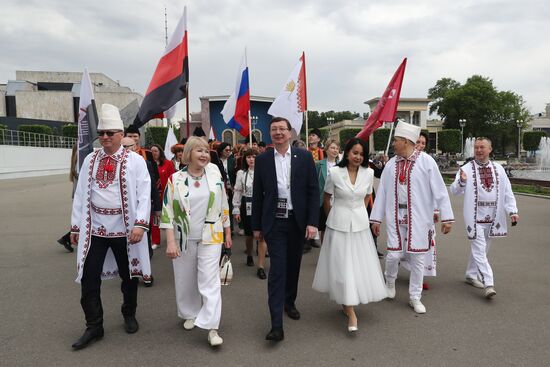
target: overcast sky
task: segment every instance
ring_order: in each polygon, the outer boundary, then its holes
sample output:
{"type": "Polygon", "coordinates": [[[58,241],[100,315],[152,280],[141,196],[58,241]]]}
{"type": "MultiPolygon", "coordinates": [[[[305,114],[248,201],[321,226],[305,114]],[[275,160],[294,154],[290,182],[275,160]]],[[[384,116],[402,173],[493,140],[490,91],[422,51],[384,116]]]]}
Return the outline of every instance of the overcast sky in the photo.
{"type": "Polygon", "coordinates": [[[0,0],[0,48],[0,84],[15,79],[15,70],[80,71],[87,67],[90,72],[102,72],[143,95],[164,48],[164,4],[168,11],[168,26],[170,35],[187,3],[190,64],[190,103],[192,112],[200,110],[199,96],[230,94],[234,86],[237,70],[244,47],[248,48],[248,62],[252,95],[276,97],[303,50],[307,60],[308,104],[311,110],[345,110],[369,112],[364,101],[380,95],[404,57],[409,57],[401,97],[426,97],[428,89],[441,77],[450,77],[462,83],[474,73],[490,77],[499,90],[511,90],[523,96],[531,113],[541,112],[550,100],[550,0],[421,0],[413,1],[243,0],[191,0],[187,1],[119,0],[67,1],[59,0],[0,0]]]}

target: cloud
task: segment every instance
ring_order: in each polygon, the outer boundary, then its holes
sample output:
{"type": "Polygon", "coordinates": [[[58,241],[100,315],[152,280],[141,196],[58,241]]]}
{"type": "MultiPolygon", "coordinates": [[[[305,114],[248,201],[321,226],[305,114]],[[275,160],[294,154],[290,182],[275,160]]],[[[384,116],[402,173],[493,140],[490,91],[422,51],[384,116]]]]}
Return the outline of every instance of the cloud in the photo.
{"type": "MultiPolygon", "coordinates": [[[[429,88],[441,77],[451,77],[463,82],[474,73],[491,77],[499,89],[514,91],[522,95],[533,112],[543,111],[545,103],[550,103],[550,73],[549,32],[550,6],[546,1],[525,0],[520,3],[512,0],[490,1],[433,1],[429,0],[380,2],[311,0],[301,1],[282,0],[275,2],[264,0],[197,0],[188,2],[191,107],[194,112],[200,109],[198,96],[229,94],[234,85],[238,66],[243,50],[247,46],[252,94],[275,97],[302,52],[306,51],[309,104],[311,109],[368,111],[364,101],[380,95],[403,57],[408,57],[402,97],[425,97],[429,88]]],[[[141,0],[104,1],[77,3],[59,0],[27,1],[8,0],[3,3],[3,21],[0,25],[2,56],[0,60],[0,83],[14,78],[16,70],[40,70],[79,71],[86,67],[91,71],[102,72],[143,94],[164,47],[164,7],[162,3],[141,0]]],[[[168,28],[172,30],[183,10],[181,1],[167,0],[168,28]]]]}

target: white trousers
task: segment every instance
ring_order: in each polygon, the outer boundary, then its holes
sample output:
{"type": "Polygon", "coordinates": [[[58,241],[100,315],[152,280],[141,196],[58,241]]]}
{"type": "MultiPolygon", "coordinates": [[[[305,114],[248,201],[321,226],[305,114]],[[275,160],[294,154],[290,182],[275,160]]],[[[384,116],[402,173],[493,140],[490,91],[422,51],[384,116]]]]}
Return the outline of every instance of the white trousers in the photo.
{"type": "Polygon", "coordinates": [[[493,272],[487,257],[491,243],[491,239],[489,235],[491,224],[489,223],[476,224],[477,238],[471,241],[471,250],[467,266],[466,273],[466,278],[479,279],[487,287],[494,286],[493,272]]]}
{"type": "Polygon", "coordinates": [[[395,283],[399,268],[399,263],[405,255],[408,259],[410,273],[409,284],[409,295],[411,299],[421,299],[422,287],[424,272],[424,262],[426,257],[426,253],[407,253],[406,250],[407,226],[400,226],[400,231],[402,235],[402,251],[388,251],[386,255],[385,268],[385,277],[387,283],[395,283]]]}
{"type": "Polygon", "coordinates": [[[195,319],[195,325],[204,329],[218,329],[221,317],[221,309],[222,305],[221,294],[221,285],[219,271],[219,263],[221,252],[221,245],[203,245],[198,241],[188,240],[188,250],[173,261],[176,297],[178,316],[183,319],[195,319]]]}

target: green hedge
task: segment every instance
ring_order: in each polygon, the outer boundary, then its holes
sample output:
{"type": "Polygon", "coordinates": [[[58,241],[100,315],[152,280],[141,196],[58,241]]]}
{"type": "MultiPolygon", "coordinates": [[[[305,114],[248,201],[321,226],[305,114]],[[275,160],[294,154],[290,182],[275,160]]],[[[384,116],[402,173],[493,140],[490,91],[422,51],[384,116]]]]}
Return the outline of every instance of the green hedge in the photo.
{"type": "Polygon", "coordinates": [[[461,144],[462,146],[461,137],[461,131],[457,129],[444,129],[438,133],[438,148],[444,153],[457,153],[461,152],[461,144]]]}
{"type": "Polygon", "coordinates": [[[0,125],[0,129],[7,129],[7,125],[1,124],[0,125]]]}
{"type": "Polygon", "coordinates": [[[546,136],[546,133],[543,131],[527,131],[523,133],[523,149],[527,151],[534,151],[538,150],[541,138],[546,136]]]}
{"type": "Polygon", "coordinates": [[[36,134],[53,135],[53,130],[51,127],[44,125],[20,125],[17,129],[21,132],[27,132],[32,134],[20,134],[20,141],[23,145],[34,146],[47,146],[46,142],[49,138],[44,137],[35,135],[36,134]]]}
{"type": "Polygon", "coordinates": [[[341,150],[349,140],[357,135],[362,129],[358,128],[349,128],[345,129],[342,129],[339,133],[339,139],[341,150]]]}
{"type": "MultiPolygon", "coordinates": [[[[168,132],[168,127],[159,127],[151,126],[146,129],[145,136],[145,144],[148,148],[153,144],[158,144],[162,147],[166,146],[165,145],[166,139],[168,132]]],[[[179,136],[179,132],[177,129],[173,129],[177,138],[179,136]]]]}
{"type": "Polygon", "coordinates": [[[18,128],[19,131],[26,132],[36,133],[40,134],[53,135],[53,129],[50,127],[46,125],[20,125],[18,128]]]}
{"type": "Polygon", "coordinates": [[[374,146],[374,150],[378,152],[379,151],[385,151],[389,137],[389,136],[391,129],[387,128],[380,128],[376,130],[375,130],[373,134],[374,146]]]}
{"type": "Polygon", "coordinates": [[[77,138],[78,130],[78,126],[74,124],[70,124],[62,127],[62,136],[67,137],[77,138]]]}

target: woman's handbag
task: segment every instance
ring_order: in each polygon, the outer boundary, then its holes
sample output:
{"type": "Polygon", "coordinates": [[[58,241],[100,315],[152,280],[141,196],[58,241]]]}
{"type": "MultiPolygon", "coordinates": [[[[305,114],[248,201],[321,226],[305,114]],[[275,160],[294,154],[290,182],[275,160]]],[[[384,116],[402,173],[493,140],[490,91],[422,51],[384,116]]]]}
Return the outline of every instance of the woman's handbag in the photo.
{"type": "Polygon", "coordinates": [[[231,254],[230,249],[225,249],[225,247],[222,251],[222,255],[220,261],[220,273],[221,285],[228,285],[231,283],[233,276],[233,271],[231,262],[230,257],[231,254]]]}

